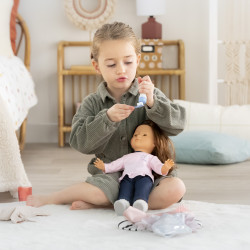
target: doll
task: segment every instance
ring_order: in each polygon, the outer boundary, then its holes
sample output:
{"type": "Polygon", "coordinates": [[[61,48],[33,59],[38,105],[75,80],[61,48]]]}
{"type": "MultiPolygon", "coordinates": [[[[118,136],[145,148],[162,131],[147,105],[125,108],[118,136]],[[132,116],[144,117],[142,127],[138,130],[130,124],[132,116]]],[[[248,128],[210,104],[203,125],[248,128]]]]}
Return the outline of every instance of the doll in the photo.
{"type": "Polygon", "coordinates": [[[147,120],[136,128],[130,142],[134,152],[126,155],[110,163],[105,163],[98,158],[94,163],[96,167],[106,173],[116,172],[123,170],[122,176],[119,178],[120,186],[118,199],[114,204],[114,208],[117,215],[122,215],[123,213],[130,205],[145,212],[148,210],[148,200],[150,192],[153,186],[154,176],[152,170],[159,175],[165,176],[171,173],[175,166],[174,161],[169,158],[173,158],[174,154],[173,146],[170,140],[156,124],[151,121],[147,120]]]}

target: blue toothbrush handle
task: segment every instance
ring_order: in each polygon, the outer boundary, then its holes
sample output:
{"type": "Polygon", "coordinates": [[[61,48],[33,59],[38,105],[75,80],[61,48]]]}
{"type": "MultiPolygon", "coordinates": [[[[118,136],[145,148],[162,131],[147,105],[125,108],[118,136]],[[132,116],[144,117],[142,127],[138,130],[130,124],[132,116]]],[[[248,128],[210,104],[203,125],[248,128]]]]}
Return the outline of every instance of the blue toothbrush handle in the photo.
{"type": "Polygon", "coordinates": [[[146,104],[147,100],[147,98],[146,94],[140,94],[139,99],[139,103],[141,103],[146,104]]]}

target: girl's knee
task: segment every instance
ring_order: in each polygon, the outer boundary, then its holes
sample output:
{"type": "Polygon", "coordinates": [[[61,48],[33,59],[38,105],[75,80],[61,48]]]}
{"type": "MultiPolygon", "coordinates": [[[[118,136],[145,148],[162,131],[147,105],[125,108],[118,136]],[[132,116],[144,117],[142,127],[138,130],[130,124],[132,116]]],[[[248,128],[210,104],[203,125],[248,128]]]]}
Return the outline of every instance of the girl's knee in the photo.
{"type": "Polygon", "coordinates": [[[167,205],[165,206],[169,206],[169,203],[173,203],[172,204],[179,202],[183,197],[186,191],[186,188],[184,183],[181,179],[176,177],[171,177],[173,178],[167,178],[162,181],[165,181],[164,184],[162,183],[164,186],[165,191],[163,196],[162,197],[162,201],[167,205]]]}
{"type": "Polygon", "coordinates": [[[180,178],[174,177],[173,178],[173,183],[174,181],[173,187],[174,191],[175,189],[176,195],[180,197],[180,199],[183,197],[186,192],[186,188],[184,183],[180,178]]]}
{"type": "Polygon", "coordinates": [[[168,207],[175,203],[179,202],[183,197],[186,191],[186,188],[182,180],[176,177],[172,177],[170,178],[166,178],[162,180],[161,181],[158,186],[156,186],[153,190],[150,195],[149,200],[150,209],[163,209],[168,207]]]}

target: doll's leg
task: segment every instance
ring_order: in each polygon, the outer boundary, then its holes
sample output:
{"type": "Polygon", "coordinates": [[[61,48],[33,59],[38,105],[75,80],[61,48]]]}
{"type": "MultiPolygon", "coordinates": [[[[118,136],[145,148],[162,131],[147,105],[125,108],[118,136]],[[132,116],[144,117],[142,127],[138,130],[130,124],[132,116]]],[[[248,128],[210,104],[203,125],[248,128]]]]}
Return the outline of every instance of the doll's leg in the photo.
{"type": "Polygon", "coordinates": [[[148,176],[137,176],[135,179],[135,187],[133,203],[133,207],[134,207],[145,212],[148,210],[148,201],[149,195],[153,185],[153,183],[152,179],[148,176]]]}
{"type": "Polygon", "coordinates": [[[137,176],[135,179],[135,189],[134,193],[133,202],[139,199],[141,199],[147,202],[148,202],[149,195],[153,185],[153,183],[152,179],[148,176],[137,176]]]}
{"type": "Polygon", "coordinates": [[[130,204],[132,204],[132,200],[134,192],[134,179],[129,178],[127,174],[121,181],[120,184],[118,199],[124,199],[128,201],[129,201],[130,204]]]}
{"type": "Polygon", "coordinates": [[[171,178],[166,178],[160,181],[159,185],[154,188],[153,189],[150,194],[148,204],[149,202],[149,209],[163,209],[168,207],[175,203],[177,203],[184,195],[186,191],[185,185],[184,184],[182,180],[176,177],[169,177],[171,178]]]}
{"type": "Polygon", "coordinates": [[[26,204],[31,206],[38,207],[48,204],[67,204],[71,203],[75,201],[82,201],[91,205],[96,206],[106,206],[110,205],[110,203],[103,191],[97,187],[88,183],[85,182],[83,183],[76,184],[60,191],[52,193],[48,195],[32,195],[27,198],[27,200],[26,204]]]}
{"type": "Polygon", "coordinates": [[[114,208],[117,215],[123,215],[123,212],[130,206],[133,195],[134,189],[134,180],[129,178],[127,175],[122,179],[122,180],[120,183],[120,187],[119,192],[118,199],[114,204],[114,208]]]}

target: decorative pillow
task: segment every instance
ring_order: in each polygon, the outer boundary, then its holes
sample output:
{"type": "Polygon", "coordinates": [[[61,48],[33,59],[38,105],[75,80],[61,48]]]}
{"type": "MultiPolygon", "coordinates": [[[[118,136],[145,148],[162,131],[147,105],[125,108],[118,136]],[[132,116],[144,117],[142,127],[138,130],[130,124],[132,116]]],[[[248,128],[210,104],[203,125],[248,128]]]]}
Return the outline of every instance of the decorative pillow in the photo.
{"type": "Polygon", "coordinates": [[[246,139],[250,141],[250,105],[238,105],[226,106],[205,104],[201,103],[191,102],[180,100],[174,100],[174,103],[177,103],[185,108],[187,112],[187,123],[184,131],[196,131],[201,130],[214,131],[236,136],[246,139]]]}
{"type": "Polygon", "coordinates": [[[238,137],[232,136],[226,134],[210,131],[185,131],[176,136],[170,137],[174,144],[176,152],[176,163],[201,164],[228,164],[240,162],[246,160],[250,158],[250,141],[242,139],[238,137]]]}
{"type": "Polygon", "coordinates": [[[17,11],[19,3],[19,0],[14,0],[14,4],[12,8],[11,14],[10,25],[10,36],[12,49],[14,53],[15,55],[16,53],[16,18],[18,11],[17,11]]]}
{"type": "Polygon", "coordinates": [[[11,12],[13,5],[13,0],[1,0],[0,3],[0,55],[3,56],[13,56],[14,54],[11,46],[10,35],[10,20],[11,12]]]}

